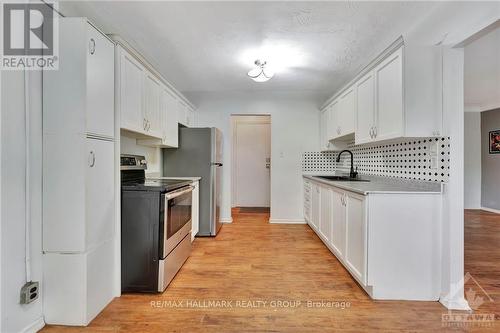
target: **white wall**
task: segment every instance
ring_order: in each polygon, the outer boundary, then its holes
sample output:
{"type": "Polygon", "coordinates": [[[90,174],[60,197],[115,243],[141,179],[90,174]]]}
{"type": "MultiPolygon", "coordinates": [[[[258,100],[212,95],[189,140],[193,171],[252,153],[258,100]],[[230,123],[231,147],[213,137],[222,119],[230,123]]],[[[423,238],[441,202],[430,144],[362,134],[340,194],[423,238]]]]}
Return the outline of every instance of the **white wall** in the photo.
{"type": "Polygon", "coordinates": [[[465,78],[464,82],[465,98],[465,104],[466,108],[473,108],[478,111],[482,111],[500,108],[500,23],[497,28],[490,32],[473,41],[465,47],[465,78]]]}
{"type": "Polygon", "coordinates": [[[222,184],[222,206],[221,219],[228,220],[231,216],[231,123],[230,114],[271,114],[271,220],[278,222],[298,222],[303,221],[302,182],[301,154],[305,151],[313,151],[318,149],[319,136],[318,132],[319,112],[314,98],[304,94],[285,93],[275,94],[232,92],[230,93],[193,93],[188,96],[198,107],[197,112],[197,127],[218,127],[223,133],[223,158],[224,164],[222,184]]]}
{"type": "Polygon", "coordinates": [[[464,208],[469,209],[479,209],[481,206],[481,114],[477,112],[465,112],[464,125],[464,175],[464,208]]]}
{"type": "Polygon", "coordinates": [[[32,280],[42,282],[41,224],[42,190],[41,192],[42,151],[41,74],[36,72],[30,72],[30,192],[30,207],[25,206],[25,170],[26,162],[25,153],[24,72],[3,71],[1,77],[1,158],[1,208],[1,268],[1,327],[0,331],[8,333],[24,331],[33,331],[43,326],[42,311],[42,304],[43,290],[38,300],[28,305],[19,305],[20,289],[26,281],[25,274],[25,219],[28,208],[31,219],[31,235],[30,239],[31,251],[31,274],[32,280]]]}
{"type": "Polygon", "coordinates": [[[128,154],[141,155],[145,156],[148,163],[148,168],[146,173],[151,176],[160,176],[162,171],[162,156],[160,148],[149,147],[140,145],[137,145],[135,138],[123,132],[120,137],[120,154],[128,154]]]}

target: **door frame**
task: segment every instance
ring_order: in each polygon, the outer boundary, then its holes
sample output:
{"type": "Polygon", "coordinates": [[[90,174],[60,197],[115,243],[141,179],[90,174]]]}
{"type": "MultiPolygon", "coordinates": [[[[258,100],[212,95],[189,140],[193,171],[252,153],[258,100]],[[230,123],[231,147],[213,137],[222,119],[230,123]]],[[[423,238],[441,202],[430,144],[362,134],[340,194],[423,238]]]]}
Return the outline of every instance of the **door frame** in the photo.
{"type": "MultiPolygon", "coordinates": [[[[270,140],[269,144],[270,146],[271,168],[271,172],[269,188],[269,193],[271,198],[271,190],[272,166],[273,161],[272,156],[272,144],[271,146],[272,138],[272,120],[270,114],[230,114],[231,130],[231,206],[232,208],[236,207],[237,199],[237,174],[236,169],[237,163],[236,142],[237,126],[236,126],[238,122],[251,123],[256,123],[269,124],[271,132],[270,135],[270,140]]],[[[271,204],[271,199],[270,200],[270,206],[271,204]]]]}

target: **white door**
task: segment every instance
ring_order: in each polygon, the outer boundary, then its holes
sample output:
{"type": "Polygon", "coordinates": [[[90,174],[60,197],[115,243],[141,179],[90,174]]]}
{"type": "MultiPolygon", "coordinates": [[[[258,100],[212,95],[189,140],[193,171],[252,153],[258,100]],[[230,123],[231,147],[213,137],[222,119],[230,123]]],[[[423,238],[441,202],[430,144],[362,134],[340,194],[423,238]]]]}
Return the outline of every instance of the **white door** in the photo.
{"type": "Polygon", "coordinates": [[[114,137],[114,44],[93,27],[87,23],[87,69],[86,124],[86,132],[109,137],[114,137]]]}
{"type": "Polygon", "coordinates": [[[354,132],[355,118],[355,92],[354,87],[350,87],[342,96],[340,99],[340,104],[338,112],[339,136],[343,136],[354,132]]]}
{"type": "Polygon", "coordinates": [[[325,242],[330,243],[332,221],[331,218],[332,194],[332,190],[328,187],[321,187],[321,211],[320,218],[319,231],[325,242]]]}
{"type": "Polygon", "coordinates": [[[86,179],[86,222],[87,226],[86,237],[86,243],[87,249],[112,238],[114,231],[114,163],[114,142],[94,139],[87,139],[87,161],[88,165],[86,179]]]}
{"type": "Polygon", "coordinates": [[[160,91],[161,85],[158,79],[151,74],[152,73],[147,73],[145,79],[145,91],[144,116],[147,122],[146,127],[146,132],[150,135],[158,137],[162,137],[161,129],[160,116],[160,91]]]}
{"type": "Polygon", "coordinates": [[[331,234],[330,238],[331,240],[330,244],[332,247],[336,256],[340,259],[344,259],[345,247],[345,236],[346,238],[345,229],[345,221],[346,217],[344,203],[344,198],[343,193],[333,190],[332,193],[332,203],[331,207],[332,223],[331,234]]]}
{"type": "Polygon", "coordinates": [[[166,114],[164,113],[165,118],[163,122],[164,130],[164,144],[169,145],[167,146],[178,148],[178,107],[176,99],[167,89],[163,89],[162,94],[162,98],[165,99],[166,114]]]}
{"type": "Polygon", "coordinates": [[[121,127],[128,130],[142,133],[145,132],[146,124],[143,114],[143,91],[144,69],[138,62],[123,50],[121,50],[120,65],[120,99],[121,121],[121,127]]]}
{"type": "Polygon", "coordinates": [[[312,194],[311,198],[312,200],[312,209],[310,225],[314,230],[318,230],[319,223],[320,217],[321,204],[320,199],[321,199],[320,186],[314,183],[313,183],[311,188],[312,194]]]}
{"type": "Polygon", "coordinates": [[[362,284],[366,284],[366,257],[367,241],[366,236],[367,232],[366,227],[366,223],[364,211],[364,198],[353,194],[347,193],[345,198],[346,208],[346,244],[345,261],[350,271],[362,284]]]}
{"type": "Polygon", "coordinates": [[[372,71],[362,78],[356,83],[357,94],[357,116],[355,136],[355,140],[356,144],[366,143],[372,141],[372,130],[374,123],[374,109],[375,105],[374,80],[374,75],[372,71]]]}
{"type": "Polygon", "coordinates": [[[399,49],[375,68],[376,82],[376,109],[375,140],[384,140],[399,137],[403,135],[403,96],[402,49],[399,49]]]}
{"type": "Polygon", "coordinates": [[[235,205],[239,207],[270,207],[270,150],[271,136],[270,117],[266,116],[242,116],[234,118],[234,135],[235,191],[236,195],[235,200],[235,205]]]}

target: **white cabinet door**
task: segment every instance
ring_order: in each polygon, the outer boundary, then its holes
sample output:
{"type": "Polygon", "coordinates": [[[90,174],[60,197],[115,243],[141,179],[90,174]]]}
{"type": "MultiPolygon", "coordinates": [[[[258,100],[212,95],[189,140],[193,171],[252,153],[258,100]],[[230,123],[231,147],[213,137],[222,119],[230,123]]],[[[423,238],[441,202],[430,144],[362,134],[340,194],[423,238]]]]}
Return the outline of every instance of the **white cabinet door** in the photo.
{"type": "Polygon", "coordinates": [[[355,136],[355,143],[358,144],[366,143],[371,141],[373,132],[375,109],[375,86],[374,73],[370,72],[362,78],[355,84],[357,92],[356,96],[357,100],[357,116],[355,136]]]}
{"type": "Polygon", "coordinates": [[[331,223],[332,225],[331,216],[332,192],[332,190],[328,187],[321,187],[320,192],[321,190],[321,211],[319,225],[319,232],[323,238],[326,243],[330,243],[331,231],[331,223]]]}
{"type": "Polygon", "coordinates": [[[344,260],[345,246],[345,236],[346,238],[345,223],[346,217],[345,208],[343,203],[344,197],[343,193],[335,190],[332,190],[332,213],[331,211],[332,218],[331,238],[330,244],[335,254],[340,260],[344,260]]]}
{"type": "Polygon", "coordinates": [[[86,195],[86,245],[87,249],[99,244],[113,237],[114,229],[114,211],[115,207],[114,200],[114,142],[94,139],[86,139],[87,151],[86,195]]]}
{"type": "Polygon", "coordinates": [[[304,183],[304,218],[307,223],[309,223],[311,218],[311,186],[310,182],[306,181],[304,183]]]}
{"type": "Polygon", "coordinates": [[[179,100],[178,103],[178,122],[183,125],[186,126],[188,126],[188,107],[183,101],[179,100]]]}
{"type": "Polygon", "coordinates": [[[328,107],[321,111],[320,118],[320,150],[322,151],[329,150],[330,146],[330,144],[328,138],[329,127],[330,117],[331,113],[329,108],[328,107]]]}
{"type": "Polygon", "coordinates": [[[120,61],[120,97],[121,123],[121,128],[132,131],[141,133],[145,132],[146,126],[146,122],[143,116],[143,90],[144,70],[143,66],[124,50],[121,50],[120,61]]]}
{"type": "Polygon", "coordinates": [[[321,211],[321,204],[320,200],[321,200],[320,186],[316,184],[312,184],[312,211],[310,225],[313,229],[317,231],[318,229],[321,211]]]}
{"type": "Polygon", "coordinates": [[[339,100],[338,118],[338,128],[337,137],[343,136],[354,133],[356,111],[355,106],[355,92],[354,87],[349,87],[347,91],[343,93],[339,100]]]}
{"type": "Polygon", "coordinates": [[[161,84],[157,78],[150,73],[148,71],[145,77],[144,90],[145,88],[144,117],[146,120],[146,131],[149,135],[161,138],[162,136],[160,117],[160,98],[161,84]]]}
{"type": "Polygon", "coordinates": [[[391,55],[375,68],[376,88],[376,109],[375,140],[377,141],[400,137],[404,135],[403,116],[403,69],[402,48],[391,55]]]}
{"type": "Polygon", "coordinates": [[[109,137],[114,137],[114,44],[87,22],[87,51],[87,82],[86,86],[87,90],[86,103],[86,132],[109,137]]]}
{"type": "Polygon", "coordinates": [[[345,263],[350,271],[362,284],[366,285],[366,272],[367,228],[365,216],[365,212],[364,197],[347,192],[346,193],[345,197],[346,209],[346,240],[345,263]]]}
{"type": "Polygon", "coordinates": [[[338,137],[339,127],[339,102],[340,101],[336,100],[330,105],[329,109],[328,130],[328,139],[331,140],[337,137],[338,137]]]}
{"type": "Polygon", "coordinates": [[[165,145],[176,148],[178,147],[178,106],[176,98],[167,90],[165,88],[162,93],[162,94],[165,99],[166,103],[166,118],[164,124],[165,127],[164,140],[165,145]]]}

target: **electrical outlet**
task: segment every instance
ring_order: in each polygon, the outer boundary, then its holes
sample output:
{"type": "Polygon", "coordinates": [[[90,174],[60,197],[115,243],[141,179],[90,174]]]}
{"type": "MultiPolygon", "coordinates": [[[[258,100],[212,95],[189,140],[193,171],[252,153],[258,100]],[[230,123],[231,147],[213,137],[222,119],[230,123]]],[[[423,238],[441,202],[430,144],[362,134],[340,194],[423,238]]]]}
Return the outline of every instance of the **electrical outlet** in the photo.
{"type": "Polygon", "coordinates": [[[28,304],[38,299],[39,293],[39,282],[28,282],[21,288],[20,299],[20,303],[23,304],[28,304]]]}
{"type": "Polygon", "coordinates": [[[430,145],[430,169],[432,169],[434,170],[438,168],[438,164],[439,148],[439,142],[437,141],[433,141],[430,145]]]}

